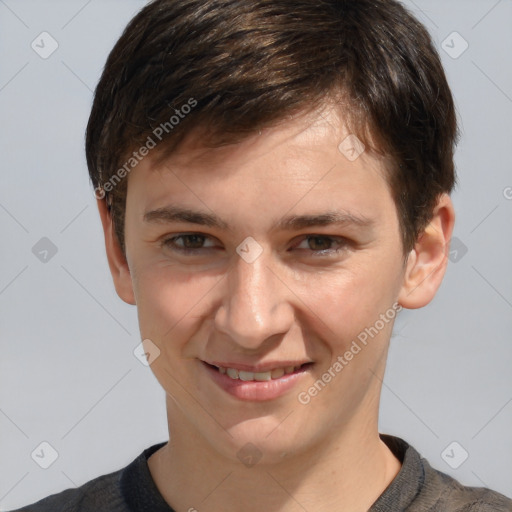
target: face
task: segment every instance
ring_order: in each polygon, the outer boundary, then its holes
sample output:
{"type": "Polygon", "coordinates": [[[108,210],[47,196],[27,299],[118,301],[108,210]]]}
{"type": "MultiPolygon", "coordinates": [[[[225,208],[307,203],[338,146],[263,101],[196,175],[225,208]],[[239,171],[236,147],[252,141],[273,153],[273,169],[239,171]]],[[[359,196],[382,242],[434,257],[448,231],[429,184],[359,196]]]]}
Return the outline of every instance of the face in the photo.
{"type": "Polygon", "coordinates": [[[148,156],[129,175],[126,209],[126,252],[134,300],[137,305],[141,334],[154,358],[150,367],[167,394],[169,413],[177,430],[188,433],[234,461],[239,449],[252,442],[270,462],[306,450],[348,428],[359,429],[361,433],[377,426],[378,402],[386,355],[404,274],[402,247],[396,208],[384,176],[384,163],[365,151],[356,159],[342,121],[332,109],[319,116],[297,117],[235,145],[214,149],[203,149],[197,139],[188,138],[182,148],[157,169],[148,156]]]}

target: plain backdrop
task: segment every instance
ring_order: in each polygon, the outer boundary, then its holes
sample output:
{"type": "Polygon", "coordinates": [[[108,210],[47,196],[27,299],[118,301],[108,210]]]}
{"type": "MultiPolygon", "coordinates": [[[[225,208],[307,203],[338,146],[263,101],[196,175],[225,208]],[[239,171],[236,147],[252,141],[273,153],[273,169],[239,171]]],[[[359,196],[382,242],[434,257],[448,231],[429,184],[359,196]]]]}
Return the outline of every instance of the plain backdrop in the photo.
{"type": "MultiPolygon", "coordinates": [[[[0,233],[0,509],[12,509],[118,469],[132,461],[147,446],[167,439],[164,393],[149,369],[132,354],[140,341],[135,308],[122,302],[115,292],[107,264],[100,221],[87,172],[84,151],[84,134],[94,90],[109,51],[132,16],[145,4],[142,0],[37,1],[0,0],[0,233]],[[57,459],[46,470],[39,466],[38,452],[57,459]],[[47,58],[40,56],[57,46],[47,58]]],[[[458,214],[446,278],[433,302],[421,310],[403,310],[395,325],[382,395],[380,431],[400,436],[409,442],[435,467],[467,485],[486,486],[512,497],[512,183],[511,160],[512,132],[512,2],[508,0],[412,0],[405,2],[431,32],[443,60],[457,105],[463,135],[456,156],[459,185],[452,197],[458,214]]]]}

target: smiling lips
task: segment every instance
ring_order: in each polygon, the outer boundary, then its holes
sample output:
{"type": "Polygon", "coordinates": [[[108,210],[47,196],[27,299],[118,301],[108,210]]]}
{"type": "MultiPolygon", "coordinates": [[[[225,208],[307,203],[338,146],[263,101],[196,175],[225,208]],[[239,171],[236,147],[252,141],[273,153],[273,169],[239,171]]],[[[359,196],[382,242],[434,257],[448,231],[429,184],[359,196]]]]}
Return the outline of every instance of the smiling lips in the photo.
{"type": "Polygon", "coordinates": [[[202,361],[213,379],[223,390],[239,399],[257,401],[270,400],[276,398],[292,388],[313,363],[309,362],[290,364],[291,362],[276,363],[258,368],[253,366],[236,364],[236,369],[234,363],[227,363],[222,364],[207,363],[202,361]]]}
{"type": "Polygon", "coordinates": [[[241,370],[233,368],[218,367],[218,371],[222,374],[227,374],[232,379],[238,379],[244,381],[267,381],[280,378],[284,375],[293,373],[301,367],[301,365],[296,366],[287,366],[283,368],[275,368],[269,371],[261,372],[253,372],[241,370]]]}

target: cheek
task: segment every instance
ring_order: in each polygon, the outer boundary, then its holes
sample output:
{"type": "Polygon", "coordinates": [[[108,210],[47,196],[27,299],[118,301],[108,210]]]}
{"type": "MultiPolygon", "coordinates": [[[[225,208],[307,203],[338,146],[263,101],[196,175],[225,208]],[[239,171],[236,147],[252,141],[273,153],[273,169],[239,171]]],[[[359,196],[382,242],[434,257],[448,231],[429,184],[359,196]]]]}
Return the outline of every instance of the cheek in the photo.
{"type": "MultiPolygon", "coordinates": [[[[315,276],[314,281],[305,283],[301,294],[310,310],[320,319],[326,339],[331,340],[331,349],[337,353],[343,352],[358,335],[375,324],[379,320],[380,316],[390,310],[395,300],[395,293],[396,285],[392,268],[381,269],[378,264],[369,265],[362,265],[350,270],[344,270],[334,273],[325,273],[315,276]]],[[[379,321],[380,332],[384,335],[389,332],[391,326],[388,322],[383,329],[379,321]]]]}
{"type": "Polygon", "coordinates": [[[200,277],[196,274],[189,272],[178,272],[170,265],[162,265],[154,264],[136,272],[137,305],[139,321],[142,335],[148,338],[156,340],[160,346],[177,346],[165,342],[171,338],[177,341],[183,338],[182,333],[187,332],[196,324],[200,315],[208,301],[209,291],[214,289],[219,277],[204,275],[200,277]]]}

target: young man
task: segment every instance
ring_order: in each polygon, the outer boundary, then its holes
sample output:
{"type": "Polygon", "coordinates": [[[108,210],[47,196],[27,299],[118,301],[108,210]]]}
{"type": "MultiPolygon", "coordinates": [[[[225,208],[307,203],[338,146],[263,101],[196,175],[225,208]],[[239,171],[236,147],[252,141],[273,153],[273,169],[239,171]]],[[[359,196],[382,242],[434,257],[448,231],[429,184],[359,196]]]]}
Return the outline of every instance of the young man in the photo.
{"type": "Polygon", "coordinates": [[[41,501],[22,510],[35,511],[291,511],[512,511],[512,501],[490,489],[466,487],[435,469],[402,439],[378,433],[379,399],[393,322],[401,308],[422,308],[432,300],[443,279],[455,215],[449,195],[455,183],[453,153],[458,131],[452,97],[438,56],[424,27],[394,0],[154,0],[133,19],[110,54],[97,89],[87,132],[86,155],[104,232],[109,265],[118,296],[137,307],[141,334],[151,369],[166,392],[170,440],[148,448],[127,467],[41,501]]]}

